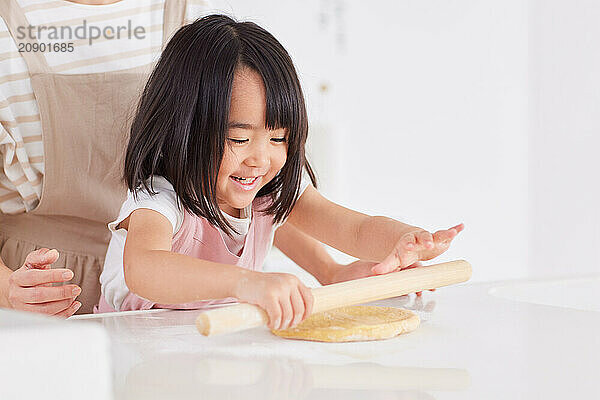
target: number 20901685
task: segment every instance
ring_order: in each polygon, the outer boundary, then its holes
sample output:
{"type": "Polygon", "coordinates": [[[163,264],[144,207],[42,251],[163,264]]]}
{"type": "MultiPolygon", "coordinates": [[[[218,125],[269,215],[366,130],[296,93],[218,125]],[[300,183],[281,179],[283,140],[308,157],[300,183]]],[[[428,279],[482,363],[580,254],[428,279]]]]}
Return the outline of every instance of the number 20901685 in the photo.
{"type": "Polygon", "coordinates": [[[19,52],[73,52],[74,48],[73,43],[19,43],[18,48],[19,52]]]}

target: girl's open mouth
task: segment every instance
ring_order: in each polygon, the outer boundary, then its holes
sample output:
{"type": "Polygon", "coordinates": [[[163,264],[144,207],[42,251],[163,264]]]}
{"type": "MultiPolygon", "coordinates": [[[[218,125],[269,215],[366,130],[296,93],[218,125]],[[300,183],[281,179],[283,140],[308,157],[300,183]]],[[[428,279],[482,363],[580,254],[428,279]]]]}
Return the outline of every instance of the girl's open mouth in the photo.
{"type": "Polygon", "coordinates": [[[242,177],[230,176],[230,178],[236,185],[238,187],[244,190],[248,191],[254,189],[260,182],[262,178],[262,176],[254,177],[250,177],[244,178],[242,177]]]}

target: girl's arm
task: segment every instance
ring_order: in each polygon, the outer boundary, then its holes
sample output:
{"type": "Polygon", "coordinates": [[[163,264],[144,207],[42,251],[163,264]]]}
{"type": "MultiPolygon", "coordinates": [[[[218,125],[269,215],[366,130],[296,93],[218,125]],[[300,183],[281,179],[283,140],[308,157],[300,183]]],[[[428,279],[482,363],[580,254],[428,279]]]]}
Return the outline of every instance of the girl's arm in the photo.
{"type": "Polygon", "coordinates": [[[235,297],[241,301],[257,305],[264,309],[269,316],[269,328],[274,329],[282,329],[297,325],[311,313],[313,300],[310,290],[304,286],[298,278],[290,274],[256,272],[232,265],[217,263],[180,254],[171,251],[172,227],[168,219],[158,212],[148,209],[137,209],[119,225],[128,230],[123,257],[125,281],[129,289],[136,294],[157,303],[170,304],[180,304],[202,300],[235,297]]]}
{"type": "Polygon", "coordinates": [[[201,300],[235,297],[236,286],[242,278],[254,272],[236,266],[199,259],[176,253],[171,251],[172,225],[166,217],[155,211],[148,209],[138,209],[119,225],[128,231],[123,257],[125,282],[130,290],[140,296],[158,303],[169,304],[178,304],[201,300]]]}
{"type": "Polygon", "coordinates": [[[406,267],[418,261],[430,259],[440,254],[448,248],[451,240],[462,230],[462,224],[447,230],[442,230],[432,234],[420,228],[405,224],[390,218],[378,216],[369,216],[349,209],[330,201],[322,196],[313,186],[309,186],[298,200],[289,216],[287,221],[310,236],[345,253],[361,259],[381,262],[373,269],[373,273],[381,273],[390,272],[399,267],[406,267]]]}
{"type": "Polygon", "coordinates": [[[401,236],[418,228],[389,218],[376,216],[374,217],[346,208],[331,201],[322,196],[313,186],[309,185],[296,203],[287,221],[310,236],[343,252],[357,258],[375,261],[381,261],[385,258],[401,236]]]}
{"type": "Polygon", "coordinates": [[[293,261],[316,278],[323,286],[332,283],[332,274],[340,267],[326,250],[322,243],[298,229],[291,224],[287,222],[276,230],[274,241],[274,245],[293,261]]]}
{"type": "Polygon", "coordinates": [[[348,264],[339,264],[334,260],[324,247],[322,243],[298,229],[291,224],[287,222],[276,231],[275,240],[275,245],[293,261],[316,278],[323,285],[328,285],[341,282],[368,277],[374,274],[372,270],[377,263],[364,260],[357,260],[348,264]]]}

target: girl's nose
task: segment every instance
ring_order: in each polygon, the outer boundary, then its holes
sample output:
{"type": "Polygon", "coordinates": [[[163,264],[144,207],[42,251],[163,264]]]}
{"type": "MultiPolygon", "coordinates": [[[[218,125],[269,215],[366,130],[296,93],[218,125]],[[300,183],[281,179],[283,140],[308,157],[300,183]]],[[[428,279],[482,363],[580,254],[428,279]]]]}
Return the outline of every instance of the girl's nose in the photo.
{"type": "Polygon", "coordinates": [[[250,153],[246,159],[247,164],[252,167],[262,168],[267,165],[268,165],[269,161],[269,156],[267,148],[265,145],[256,143],[252,148],[250,153]]]}

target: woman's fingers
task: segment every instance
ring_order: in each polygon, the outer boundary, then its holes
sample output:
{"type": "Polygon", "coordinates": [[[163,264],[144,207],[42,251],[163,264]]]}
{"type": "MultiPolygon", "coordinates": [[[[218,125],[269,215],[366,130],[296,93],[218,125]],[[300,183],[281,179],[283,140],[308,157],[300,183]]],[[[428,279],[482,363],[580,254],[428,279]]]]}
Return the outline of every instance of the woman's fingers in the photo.
{"type": "Polygon", "coordinates": [[[62,283],[73,278],[73,272],[67,269],[51,269],[50,265],[57,261],[59,257],[58,250],[42,248],[31,252],[27,255],[23,265],[9,276],[8,299],[11,307],[15,309],[53,315],[58,313],[69,314],[68,308],[73,304],[74,300],[81,292],[81,288],[76,285],[49,286],[54,283],[62,283]]]}
{"type": "Polygon", "coordinates": [[[25,261],[23,265],[26,269],[37,268],[48,268],[49,265],[57,261],[59,257],[58,251],[54,249],[50,250],[46,248],[42,248],[37,250],[30,252],[26,257],[25,261]]]}
{"type": "Polygon", "coordinates": [[[70,298],[62,300],[44,303],[36,304],[29,304],[25,303],[21,305],[18,309],[26,311],[45,314],[50,315],[55,315],[60,313],[68,309],[74,302],[74,298],[70,298]]]}
{"type": "Polygon", "coordinates": [[[81,288],[76,285],[65,285],[63,286],[56,286],[52,287],[40,286],[22,288],[16,289],[16,295],[19,302],[30,304],[37,304],[58,301],[77,297],[81,292],[81,288]]]}
{"type": "Polygon", "coordinates": [[[66,269],[27,269],[23,268],[16,271],[11,275],[12,282],[18,286],[29,287],[51,283],[59,283],[71,280],[73,277],[73,271],[66,269]]]}
{"type": "Polygon", "coordinates": [[[71,316],[81,307],[82,303],[78,302],[79,301],[74,301],[68,308],[58,313],[54,314],[57,317],[63,318],[67,318],[71,316]]]}

